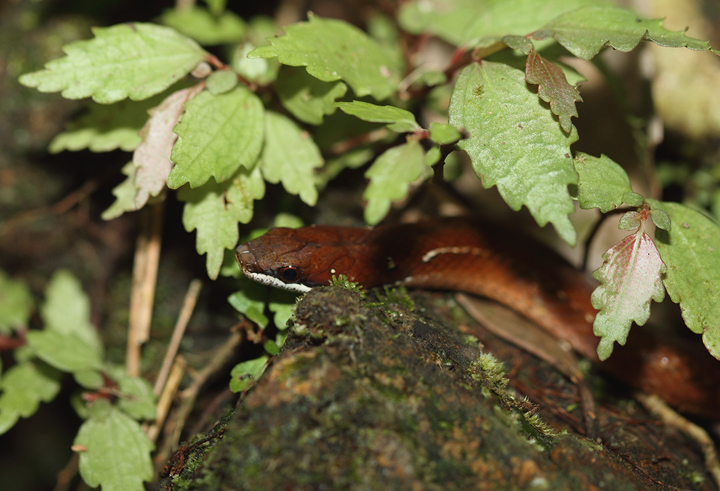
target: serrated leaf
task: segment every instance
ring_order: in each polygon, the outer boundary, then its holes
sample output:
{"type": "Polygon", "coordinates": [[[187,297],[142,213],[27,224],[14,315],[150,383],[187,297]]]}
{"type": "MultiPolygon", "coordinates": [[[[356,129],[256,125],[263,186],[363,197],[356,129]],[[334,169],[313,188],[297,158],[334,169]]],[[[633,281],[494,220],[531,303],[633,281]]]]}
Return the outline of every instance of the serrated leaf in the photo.
{"type": "Polygon", "coordinates": [[[235,43],[241,41],[245,32],[245,22],[233,12],[225,11],[215,15],[203,7],[193,6],[189,8],[174,8],[165,10],[159,18],[162,23],[194,39],[204,45],[213,45],[235,43]]]}
{"type": "Polygon", "coordinates": [[[461,139],[462,135],[453,125],[436,122],[431,122],[429,130],[430,130],[430,139],[437,143],[443,145],[454,143],[461,139]]]}
{"type": "Polygon", "coordinates": [[[138,133],[148,119],[148,110],[160,102],[160,98],[155,97],[142,101],[123,101],[110,105],[89,102],[89,108],[86,114],[66,125],[66,129],[52,140],[49,146],[50,153],[58,153],[64,150],[75,151],[81,150],[86,148],[94,152],[106,152],[118,149],[125,151],[132,151],[141,143],[141,138],[138,133]]]}
{"type": "Polygon", "coordinates": [[[232,369],[231,373],[230,390],[237,393],[247,389],[259,378],[266,369],[269,358],[266,354],[261,357],[238,364],[232,369]]]}
{"type": "Polygon", "coordinates": [[[669,215],[673,223],[670,231],[657,229],[655,233],[657,246],[667,266],[667,272],[663,282],[673,302],[679,303],[685,323],[694,332],[703,335],[703,342],[710,353],[720,360],[720,304],[717,300],[720,296],[720,227],[706,216],[679,203],[662,202],[648,199],[652,210],[662,210],[669,215]]]}
{"type": "Polygon", "coordinates": [[[527,83],[538,85],[538,95],[543,101],[548,102],[553,113],[558,116],[561,127],[568,134],[572,129],[571,117],[578,117],[575,102],[582,102],[582,98],[579,94],[577,88],[569,84],[561,68],[557,65],[545,59],[533,49],[528,55],[525,72],[527,83]]]}
{"type": "Polygon", "coordinates": [[[604,264],[592,274],[600,283],[591,297],[593,307],[599,310],[594,322],[594,334],[602,338],[597,349],[600,360],[605,360],[611,355],[614,341],[624,346],[633,321],[642,326],[650,316],[650,300],[661,302],[664,297],[664,289],[661,276],[666,268],[652,240],[642,229],[638,233],[628,236],[619,243],[609,249],[603,256],[604,264]]]}
{"type": "Polygon", "coordinates": [[[212,179],[199,188],[182,187],[178,193],[178,199],[185,202],[183,214],[183,222],[185,229],[189,232],[197,229],[196,249],[199,254],[207,254],[206,264],[209,277],[215,280],[222,264],[225,249],[234,248],[239,238],[237,222],[248,223],[253,216],[253,200],[261,199],[265,191],[264,183],[257,167],[251,171],[240,169],[232,179],[219,184],[212,179]]]}
{"type": "Polygon", "coordinates": [[[183,112],[185,103],[199,93],[202,89],[201,85],[180,90],[168,96],[156,107],[149,111],[150,117],[140,132],[142,142],[135,151],[133,155],[133,164],[135,168],[133,179],[135,190],[133,209],[139,209],[143,207],[150,196],[157,196],[164,188],[173,166],[171,159],[171,153],[178,136],[173,131],[183,112]]]}
{"type": "Polygon", "coordinates": [[[213,176],[218,183],[230,178],[240,167],[252,170],[257,160],[263,143],[264,127],[264,108],[258,97],[243,86],[238,86],[232,91],[216,96],[204,91],[185,103],[185,113],[181,121],[174,129],[179,138],[173,148],[171,158],[175,165],[168,179],[168,187],[176,189],[188,182],[192,188],[201,186],[213,176]]]}
{"type": "Polygon", "coordinates": [[[4,271],[0,270],[0,334],[8,335],[14,330],[21,327],[27,326],[29,318],[32,312],[34,305],[31,293],[28,287],[24,282],[10,278],[4,271]]]}
{"type": "Polygon", "coordinates": [[[661,46],[672,47],[686,47],[693,50],[711,50],[709,43],[688,37],[681,31],[672,32],[662,27],[662,19],[643,20],[631,11],[611,6],[588,6],[562,15],[549,22],[531,36],[535,39],[540,40],[552,37],[575,56],[587,60],[591,59],[607,46],[623,52],[631,51],[643,40],[652,41],[661,46]]]}
{"type": "Polygon", "coordinates": [[[143,378],[131,376],[126,373],[124,367],[114,366],[108,370],[110,377],[117,382],[119,395],[117,403],[117,407],[136,420],[153,420],[156,416],[156,411],[155,398],[153,394],[153,389],[149,382],[143,378]]]}
{"type": "Polygon", "coordinates": [[[90,408],[90,417],[82,424],[74,441],[75,446],[83,447],[87,450],[79,452],[79,471],[84,481],[91,487],[102,486],[102,491],[144,491],[143,482],[153,480],[153,468],[150,453],[155,447],[136,421],[105,400],[99,399],[90,408]]]}
{"type": "Polygon", "coordinates": [[[0,396],[0,434],[4,433],[13,426],[19,417],[26,418],[34,414],[38,410],[40,402],[49,402],[56,396],[60,389],[60,373],[54,369],[42,363],[25,362],[14,366],[5,372],[0,380],[0,388],[2,392],[0,396]]]}
{"type": "Polygon", "coordinates": [[[105,210],[100,217],[104,220],[111,220],[120,216],[125,212],[138,210],[135,205],[135,200],[138,190],[135,184],[135,174],[136,168],[132,162],[128,162],[120,171],[128,177],[113,189],[112,193],[116,198],[112,205],[105,210]]]}
{"type": "Polygon", "coordinates": [[[193,41],[172,29],[148,23],[127,23],[105,28],[94,28],[95,39],[76,42],[63,47],[66,57],[48,62],[43,70],[23,75],[19,79],[21,84],[36,88],[42,92],[61,92],[67,99],[78,99],[90,96],[97,102],[105,104],[113,103],[128,97],[133,100],[143,100],[161,92],[182,78],[206,57],[207,53],[193,41]]]}
{"type": "Polygon", "coordinates": [[[306,66],[309,74],[325,82],[344,81],[350,86],[358,97],[370,95],[379,100],[385,99],[396,91],[402,71],[400,64],[383,46],[355,27],[343,21],[332,19],[326,19],[313,15],[309,15],[309,21],[284,27],[287,35],[271,39],[271,46],[259,47],[248,55],[251,58],[268,58],[277,57],[281,63],[292,66],[306,66]]]}
{"type": "Polygon", "coordinates": [[[27,342],[34,349],[37,356],[50,365],[62,371],[69,372],[92,369],[99,370],[103,369],[102,351],[96,347],[89,344],[76,335],[50,330],[32,331],[27,333],[27,342]]]}
{"type": "Polygon", "coordinates": [[[414,34],[429,33],[436,35],[455,45],[470,44],[474,46],[488,46],[508,35],[523,36],[539,28],[549,21],[561,14],[587,5],[598,4],[597,0],[547,0],[540,2],[536,0],[417,0],[404,3],[399,13],[399,20],[401,27],[414,34]]]}
{"type": "Polygon", "coordinates": [[[381,106],[361,101],[354,101],[350,102],[339,102],[334,105],[338,108],[346,113],[368,122],[383,123],[387,124],[388,129],[399,133],[408,132],[414,132],[422,129],[417,123],[413,114],[406,110],[394,106],[388,105],[381,106]]]}
{"type": "Polygon", "coordinates": [[[484,61],[464,68],[458,77],[449,108],[450,124],[458,128],[463,127],[470,133],[469,138],[460,141],[457,145],[468,153],[476,173],[481,178],[485,189],[497,185],[501,196],[514,211],[525,205],[540,226],[551,222],[561,237],[571,245],[575,243],[576,232],[567,215],[575,210],[566,186],[578,182],[570,151],[570,145],[578,139],[575,128],[567,135],[557,124],[551,111],[527,88],[523,72],[503,64],[484,61]]]}
{"type": "Polygon", "coordinates": [[[280,114],[268,111],[265,118],[266,126],[265,134],[266,138],[261,157],[261,170],[264,177],[270,183],[281,183],[286,191],[291,194],[298,195],[302,201],[311,206],[317,202],[318,194],[315,184],[314,172],[316,168],[322,166],[323,159],[317,146],[308,133],[302,130],[290,119],[280,114]]]}
{"type": "Polygon", "coordinates": [[[417,180],[429,169],[425,163],[425,155],[419,142],[412,141],[389,149],[379,156],[364,175],[371,180],[363,195],[363,199],[367,201],[364,213],[365,222],[373,226],[380,222],[389,211],[392,202],[406,197],[411,183],[417,180]]]}
{"type": "Polygon", "coordinates": [[[206,83],[207,90],[214,95],[222,94],[231,90],[238,84],[238,78],[236,73],[229,69],[216,70],[207,78],[206,83]]]}
{"type": "Polygon", "coordinates": [[[341,82],[324,82],[308,74],[306,70],[293,67],[283,67],[281,73],[275,84],[279,99],[285,108],[297,118],[306,123],[316,125],[322,124],[325,115],[331,114],[336,110],[335,100],[345,95],[348,86],[341,82]]]}
{"type": "Polygon", "coordinates": [[[584,209],[599,208],[602,214],[622,206],[624,194],[632,191],[630,180],[627,174],[622,167],[603,154],[599,158],[578,151],[575,161],[575,168],[578,174],[578,199],[580,207],[584,209]]]}

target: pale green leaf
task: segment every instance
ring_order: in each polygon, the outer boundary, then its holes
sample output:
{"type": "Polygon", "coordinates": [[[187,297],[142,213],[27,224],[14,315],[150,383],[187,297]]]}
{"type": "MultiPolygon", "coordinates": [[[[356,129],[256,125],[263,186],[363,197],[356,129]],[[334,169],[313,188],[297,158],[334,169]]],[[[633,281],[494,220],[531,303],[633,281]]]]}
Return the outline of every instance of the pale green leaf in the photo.
{"type": "Polygon", "coordinates": [[[593,307],[599,310],[594,322],[594,335],[601,337],[597,350],[600,359],[605,360],[611,355],[614,341],[624,346],[633,321],[641,326],[646,322],[650,314],[650,300],[663,301],[665,291],[662,282],[662,275],[666,269],[652,240],[642,229],[635,234],[628,236],[619,243],[609,249],[603,256],[604,264],[592,274],[600,283],[591,297],[593,307]]]}
{"type": "Polygon", "coordinates": [[[552,37],[574,55],[589,61],[608,45],[621,52],[632,51],[642,39],[652,41],[661,46],[672,47],[686,47],[693,50],[711,50],[709,43],[688,37],[681,31],[672,32],[662,27],[662,19],[643,20],[631,11],[611,6],[589,6],[566,13],[549,22],[534,34],[532,38],[540,40],[552,37]]]}
{"type": "Polygon", "coordinates": [[[140,144],[141,138],[138,133],[148,119],[148,110],[158,104],[162,100],[159,96],[142,101],[123,101],[110,105],[89,102],[87,113],[66,125],[66,129],[52,140],[49,146],[50,153],[57,153],[64,150],[75,151],[81,150],[86,148],[94,152],[105,152],[119,149],[125,151],[132,151],[140,144]]]}
{"type": "Polygon", "coordinates": [[[502,64],[484,61],[480,64],[473,64],[463,69],[457,80],[449,108],[450,124],[458,128],[464,127],[470,136],[457,144],[467,152],[477,175],[482,179],[483,186],[487,188],[497,185],[501,196],[514,211],[525,205],[538,223],[543,226],[550,221],[564,241],[574,245],[577,233],[567,216],[574,208],[567,187],[578,181],[571,156],[570,145],[578,139],[574,127],[570,135],[563,132],[549,108],[527,87],[523,71],[502,64]]]}
{"type": "Polygon", "coordinates": [[[135,183],[135,176],[136,168],[132,162],[128,162],[120,171],[128,177],[113,189],[112,193],[116,198],[112,205],[105,210],[100,217],[104,220],[111,220],[120,216],[125,212],[138,210],[135,204],[135,199],[138,192],[138,189],[135,183]]]}
{"type": "Polygon", "coordinates": [[[236,73],[228,69],[214,71],[207,79],[206,84],[207,90],[214,95],[218,95],[232,90],[238,83],[238,78],[236,73]]]}
{"type": "Polygon", "coordinates": [[[16,365],[5,372],[0,380],[0,434],[4,433],[15,424],[18,418],[26,418],[34,414],[38,410],[40,402],[49,402],[56,396],[60,389],[60,373],[54,369],[42,363],[25,362],[16,365]]]}
{"type": "Polygon", "coordinates": [[[264,125],[264,108],[258,97],[243,86],[238,86],[232,91],[216,96],[204,91],[185,103],[185,113],[174,131],[178,135],[178,139],[172,151],[172,160],[176,164],[168,179],[168,187],[177,188],[188,182],[192,188],[201,186],[213,176],[218,183],[227,180],[241,167],[252,169],[258,157],[263,143],[264,125]]]}
{"type": "Polygon", "coordinates": [[[406,110],[393,106],[388,105],[382,106],[360,101],[354,101],[350,102],[339,102],[334,105],[346,113],[368,122],[385,123],[390,130],[400,133],[405,132],[414,132],[422,129],[417,123],[413,114],[406,110]]]}
{"type": "Polygon", "coordinates": [[[186,186],[179,190],[178,199],[185,202],[183,214],[183,222],[185,229],[189,232],[197,229],[196,249],[199,254],[207,254],[207,270],[210,277],[215,280],[223,261],[224,250],[232,248],[236,245],[239,237],[237,224],[250,222],[253,211],[253,201],[263,197],[265,189],[264,183],[257,167],[251,171],[239,169],[233,179],[219,184],[211,180],[201,187],[193,189],[186,186]]]}
{"type": "Polygon", "coordinates": [[[244,288],[232,294],[228,297],[229,304],[236,310],[262,329],[268,326],[269,320],[264,314],[265,301],[257,296],[263,293],[259,287],[254,286],[250,288],[244,288]]]}
{"type": "Polygon", "coordinates": [[[155,447],[136,421],[105,400],[99,398],[90,408],[90,417],[82,424],[74,441],[74,446],[84,448],[79,453],[79,472],[85,482],[92,487],[102,486],[102,491],[144,491],[143,482],[153,480],[153,466],[150,453],[155,447]]]}
{"type": "Polygon", "coordinates": [[[235,43],[241,41],[245,32],[245,24],[242,19],[232,12],[226,11],[215,15],[206,9],[198,6],[193,6],[189,8],[174,8],[165,10],[159,19],[162,23],[194,39],[204,45],[214,45],[235,43]]]}
{"type": "Polygon", "coordinates": [[[153,420],[156,416],[156,405],[152,387],[147,380],[141,378],[128,375],[123,367],[119,366],[113,366],[108,369],[109,376],[118,384],[118,388],[119,396],[116,406],[136,420],[153,420]]]}
{"type": "Polygon", "coordinates": [[[148,23],[126,23],[110,27],[93,29],[95,39],[76,42],[63,47],[66,57],[48,62],[43,70],[23,75],[18,80],[24,85],[36,88],[42,92],[61,92],[67,99],[78,99],[90,96],[97,102],[105,104],[116,102],[128,97],[133,100],[143,100],[161,92],[182,78],[206,57],[207,53],[193,41],[172,29],[148,23]]]}
{"type": "Polygon", "coordinates": [[[430,125],[430,138],[435,142],[441,145],[445,145],[454,143],[461,139],[461,134],[453,125],[436,122],[432,122],[430,125]]]}
{"type": "Polygon", "coordinates": [[[235,393],[243,391],[250,387],[262,374],[266,369],[269,358],[266,354],[261,357],[238,364],[232,369],[231,374],[230,389],[235,393]]]}
{"type": "Polygon", "coordinates": [[[367,202],[364,214],[365,221],[372,226],[379,223],[389,211],[392,202],[406,197],[411,183],[415,181],[430,170],[425,163],[425,157],[421,144],[416,141],[411,141],[389,149],[379,156],[365,174],[365,177],[370,179],[370,183],[364,192],[363,197],[367,202]]]}
{"type": "Polygon", "coordinates": [[[269,310],[274,314],[273,321],[276,327],[280,330],[285,330],[288,326],[288,322],[293,314],[298,295],[297,293],[285,290],[275,288],[270,291],[268,305],[269,310]]]}
{"type": "Polygon", "coordinates": [[[27,342],[34,349],[37,356],[50,365],[62,371],[71,372],[92,369],[99,370],[103,369],[102,350],[90,345],[75,334],[65,333],[52,330],[44,330],[42,331],[31,331],[27,333],[27,342]]]}
{"type": "Polygon", "coordinates": [[[679,203],[663,202],[647,199],[653,211],[662,210],[671,217],[672,227],[670,231],[655,229],[656,244],[667,267],[664,283],[672,301],[680,304],[684,321],[693,332],[703,335],[703,342],[710,353],[716,358],[720,359],[720,303],[716,300],[720,298],[720,227],[706,216],[679,203]]]}
{"type": "Polygon", "coordinates": [[[266,117],[265,143],[261,157],[261,168],[263,176],[268,182],[275,183],[281,182],[286,191],[291,194],[299,195],[302,201],[311,206],[317,202],[318,194],[315,184],[314,172],[316,168],[322,166],[323,159],[317,146],[309,134],[301,129],[290,119],[280,114],[268,111],[266,117]]]}
{"type": "Polygon", "coordinates": [[[524,36],[540,28],[547,22],[561,14],[588,5],[595,5],[600,0],[545,0],[540,2],[536,0],[415,0],[403,4],[399,14],[400,26],[414,34],[429,33],[436,35],[455,45],[468,43],[480,46],[488,46],[508,35],[524,36]]]}
{"type": "Polygon", "coordinates": [[[267,85],[276,81],[281,65],[277,59],[249,58],[247,55],[255,49],[257,45],[247,42],[236,47],[232,54],[230,65],[234,71],[238,73],[248,80],[253,81],[261,85],[267,85]]]}
{"type": "Polygon", "coordinates": [[[308,22],[303,22],[285,27],[286,35],[271,39],[271,46],[260,47],[250,53],[250,57],[268,58],[277,57],[281,63],[292,66],[306,66],[309,74],[325,82],[345,81],[359,97],[370,95],[379,100],[385,99],[396,91],[402,72],[402,68],[396,57],[377,42],[355,27],[341,20],[326,19],[310,14],[308,22]]]}
{"type": "Polygon", "coordinates": [[[578,174],[578,199],[580,207],[584,209],[599,208],[601,212],[605,213],[622,205],[625,193],[632,192],[630,180],[623,168],[603,154],[598,158],[578,151],[575,161],[575,168],[578,174]]]}
{"type": "Polygon", "coordinates": [[[275,85],[280,100],[284,107],[297,118],[306,123],[317,125],[322,124],[324,116],[332,113],[336,110],[335,100],[345,95],[348,86],[341,82],[323,82],[309,75],[306,70],[293,67],[283,67],[275,85]]]}
{"type": "Polygon", "coordinates": [[[28,287],[24,282],[10,278],[4,271],[0,270],[0,334],[8,335],[15,329],[23,327],[27,327],[28,321],[32,312],[34,305],[31,293],[28,287]]]}
{"type": "Polygon", "coordinates": [[[169,175],[173,167],[171,159],[171,153],[178,136],[173,131],[184,111],[184,104],[199,93],[203,86],[199,84],[194,87],[183,89],[173,93],[163,100],[160,104],[149,111],[150,117],[140,133],[142,142],[135,151],[133,155],[133,164],[135,168],[133,179],[136,190],[134,198],[134,209],[141,209],[151,196],[158,196],[165,187],[169,175]]]}

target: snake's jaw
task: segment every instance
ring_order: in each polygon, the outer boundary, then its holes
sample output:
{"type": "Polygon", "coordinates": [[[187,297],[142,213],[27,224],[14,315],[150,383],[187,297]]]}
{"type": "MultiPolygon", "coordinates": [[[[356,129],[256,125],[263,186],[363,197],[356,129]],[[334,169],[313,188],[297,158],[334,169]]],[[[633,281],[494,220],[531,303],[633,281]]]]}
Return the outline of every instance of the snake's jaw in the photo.
{"type": "Polygon", "coordinates": [[[236,258],[244,275],[254,281],[270,286],[300,293],[305,293],[311,289],[309,286],[298,283],[286,283],[275,276],[265,271],[259,264],[255,256],[250,250],[247,244],[242,244],[236,248],[236,258]]]}

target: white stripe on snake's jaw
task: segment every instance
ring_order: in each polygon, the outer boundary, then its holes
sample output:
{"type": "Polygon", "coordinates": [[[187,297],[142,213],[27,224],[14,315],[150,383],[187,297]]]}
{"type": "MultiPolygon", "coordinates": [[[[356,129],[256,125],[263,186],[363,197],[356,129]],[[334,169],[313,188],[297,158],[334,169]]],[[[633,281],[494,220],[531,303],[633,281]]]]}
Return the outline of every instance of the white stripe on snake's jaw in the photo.
{"type": "Polygon", "coordinates": [[[307,293],[311,288],[306,285],[298,283],[285,283],[274,277],[266,274],[250,272],[241,267],[243,273],[249,278],[259,283],[274,287],[299,293],[307,293]]]}

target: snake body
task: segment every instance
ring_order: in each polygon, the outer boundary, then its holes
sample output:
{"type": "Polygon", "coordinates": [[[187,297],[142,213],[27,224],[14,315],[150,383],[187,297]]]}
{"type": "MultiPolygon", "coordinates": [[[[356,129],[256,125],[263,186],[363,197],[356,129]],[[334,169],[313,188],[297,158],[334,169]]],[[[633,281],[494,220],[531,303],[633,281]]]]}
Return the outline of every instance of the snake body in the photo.
{"type": "Polygon", "coordinates": [[[690,343],[686,339],[661,337],[645,331],[641,337],[632,331],[625,348],[616,350],[608,360],[600,363],[596,351],[598,339],[593,333],[592,323],[596,313],[590,300],[593,287],[587,275],[577,270],[553,250],[534,240],[473,217],[433,218],[415,223],[364,228],[313,226],[296,229],[277,228],[237,248],[236,256],[245,275],[263,283],[300,292],[328,283],[333,275],[343,275],[367,288],[385,284],[404,285],[411,288],[462,291],[493,299],[524,315],[555,336],[568,342],[578,353],[599,363],[601,367],[631,385],[649,393],[658,395],[680,410],[720,420],[720,362],[708,354],[700,343],[690,343]]]}

